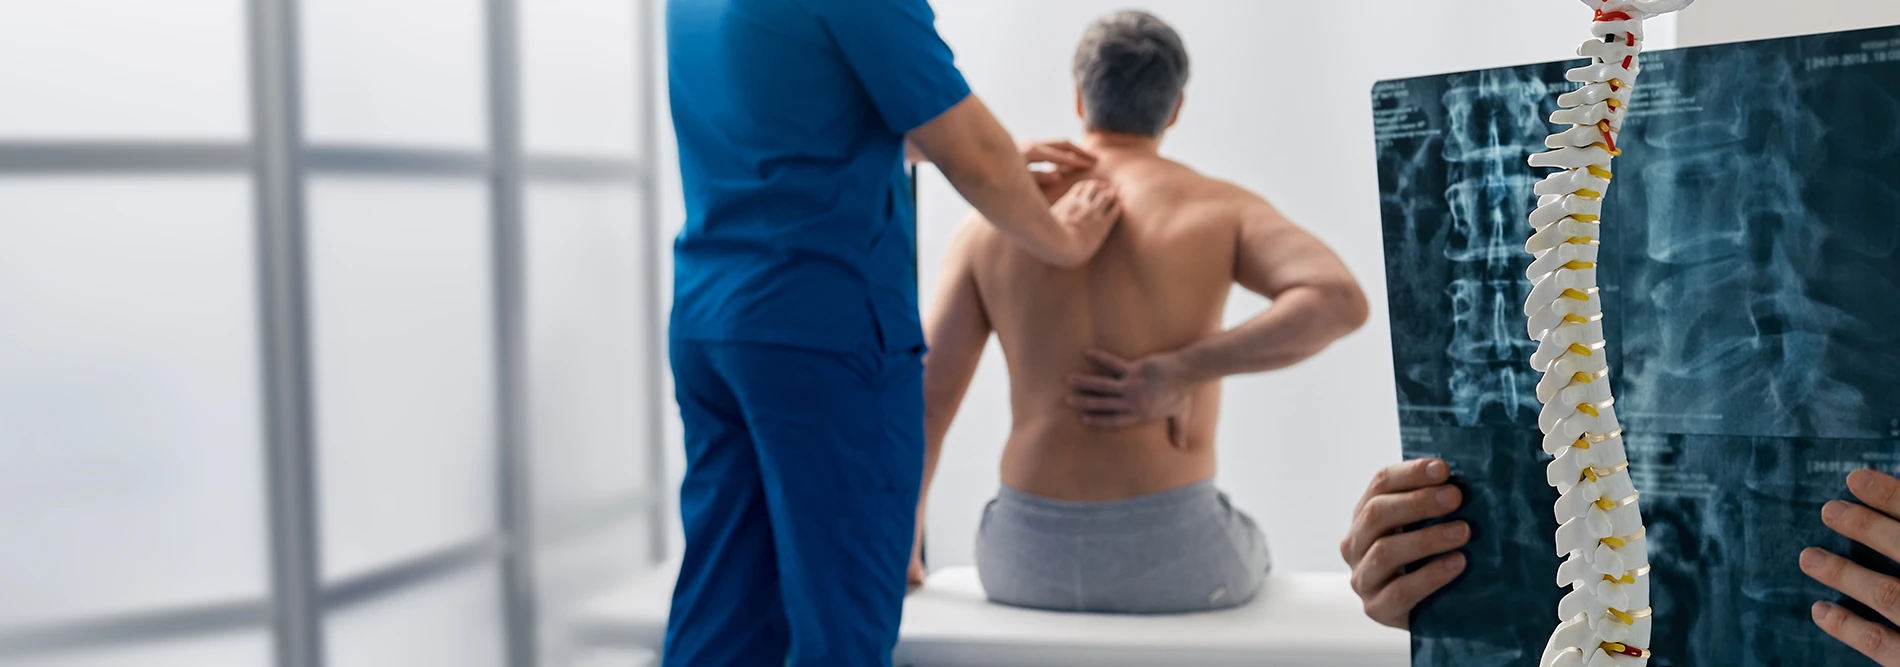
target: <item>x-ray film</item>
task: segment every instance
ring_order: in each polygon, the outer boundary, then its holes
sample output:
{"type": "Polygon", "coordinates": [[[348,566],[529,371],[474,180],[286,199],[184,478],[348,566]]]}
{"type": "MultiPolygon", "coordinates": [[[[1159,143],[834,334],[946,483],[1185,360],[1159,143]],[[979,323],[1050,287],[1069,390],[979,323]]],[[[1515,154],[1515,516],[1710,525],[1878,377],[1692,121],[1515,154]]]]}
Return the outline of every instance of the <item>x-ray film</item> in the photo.
{"type": "MultiPolygon", "coordinates": [[[[1805,577],[1797,566],[1802,548],[1820,545],[1890,573],[1896,564],[1829,531],[1818,517],[1825,501],[1848,497],[1844,475],[1857,467],[1900,473],[1900,27],[1649,53],[1617,141],[1615,193],[1604,201],[1599,283],[1616,407],[1650,545],[1654,639],[1652,666],[1741,667],[1868,664],[1865,658],[1823,634],[1809,619],[1810,603],[1824,599],[1865,610],[1805,577]]],[[[1404,453],[1447,459],[1468,500],[1457,516],[1474,526],[1466,575],[1418,609],[1413,620],[1414,667],[1520,667],[1537,663],[1558,617],[1553,502],[1538,426],[1537,373],[1528,362],[1539,343],[1525,336],[1527,220],[1541,173],[1524,166],[1558,127],[1547,121],[1579,60],[1383,82],[1372,91],[1392,337],[1404,453]]]]}

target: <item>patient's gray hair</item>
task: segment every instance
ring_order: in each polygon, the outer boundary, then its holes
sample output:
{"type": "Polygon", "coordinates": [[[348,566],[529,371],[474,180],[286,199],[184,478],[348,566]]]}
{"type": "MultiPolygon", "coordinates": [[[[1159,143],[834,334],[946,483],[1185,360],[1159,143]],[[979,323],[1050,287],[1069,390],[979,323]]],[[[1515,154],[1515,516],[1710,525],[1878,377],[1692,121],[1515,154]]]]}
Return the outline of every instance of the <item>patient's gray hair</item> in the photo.
{"type": "Polygon", "coordinates": [[[1147,12],[1129,10],[1113,13],[1096,21],[1085,32],[1074,56],[1073,75],[1081,92],[1084,120],[1091,129],[1153,137],[1159,136],[1171,120],[1189,75],[1188,56],[1180,36],[1167,23],[1147,12]]]}

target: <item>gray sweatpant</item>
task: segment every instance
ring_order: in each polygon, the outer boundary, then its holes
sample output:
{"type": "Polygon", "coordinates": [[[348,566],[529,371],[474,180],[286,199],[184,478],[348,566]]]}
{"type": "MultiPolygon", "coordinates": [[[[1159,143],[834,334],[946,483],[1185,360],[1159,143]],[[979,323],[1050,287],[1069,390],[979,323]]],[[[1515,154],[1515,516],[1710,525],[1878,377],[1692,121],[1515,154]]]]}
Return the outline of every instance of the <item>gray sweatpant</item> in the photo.
{"type": "Polygon", "coordinates": [[[1252,599],[1272,565],[1264,536],[1251,518],[1232,507],[1226,497],[1209,481],[1157,494],[1107,502],[1076,502],[1041,498],[1003,487],[986,508],[977,540],[976,559],[980,579],[990,600],[1007,605],[1062,611],[1120,613],[1178,613],[1213,610],[1244,604],[1252,599]]]}

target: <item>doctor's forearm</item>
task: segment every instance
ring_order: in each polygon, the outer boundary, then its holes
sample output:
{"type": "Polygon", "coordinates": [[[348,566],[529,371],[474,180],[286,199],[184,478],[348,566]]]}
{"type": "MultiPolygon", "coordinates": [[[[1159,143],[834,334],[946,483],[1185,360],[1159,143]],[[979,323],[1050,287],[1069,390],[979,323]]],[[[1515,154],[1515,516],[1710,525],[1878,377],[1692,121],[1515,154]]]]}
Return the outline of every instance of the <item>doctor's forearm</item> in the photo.
{"type": "Polygon", "coordinates": [[[1050,206],[1027,169],[1025,159],[1012,138],[974,94],[945,113],[910,133],[910,141],[944,174],[946,178],[974,208],[1013,241],[1043,261],[1066,269],[1085,264],[1092,252],[1051,214],[1050,206]]]}
{"type": "Polygon", "coordinates": [[[1090,256],[1079,251],[1080,241],[1070,237],[1069,231],[1058,223],[1050,212],[1048,203],[1023,165],[1021,155],[987,159],[978,173],[952,175],[952,168],[939,163],[939,168],[969,203],[1012,241],[1043,261],[1062,268],[1073,268],[1086,263],[1090,256]],[[1009,168],[999,165],[1014,162],[1009,168]]]}

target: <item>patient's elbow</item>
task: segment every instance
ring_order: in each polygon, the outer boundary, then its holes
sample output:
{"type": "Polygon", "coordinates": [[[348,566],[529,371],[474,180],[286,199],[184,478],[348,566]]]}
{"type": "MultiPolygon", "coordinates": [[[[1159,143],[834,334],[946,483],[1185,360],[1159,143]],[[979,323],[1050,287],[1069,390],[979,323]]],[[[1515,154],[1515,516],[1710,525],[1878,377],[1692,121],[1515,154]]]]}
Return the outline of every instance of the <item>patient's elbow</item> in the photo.
{"type": "Polygon", "coordinates": [[[1339,289],[1338,303],[1339,317],[1343,329],[1341,333],[1342,336],[1357,330],[1365,325],[1369,318],[1370,310],[1368,301],[1362,289],[1356,283],[1348,282],[1339,289]]]}
{"type": "Polygon", "coordinates": [[[1363,292],[1355,282],[1349,280],[1314,285],[1314,290],[1319,297],[1318,320],[1329,335],[1327,342],[1343,337],[1361,328],[1369,318],[1369,305],[1363,292]]]}

